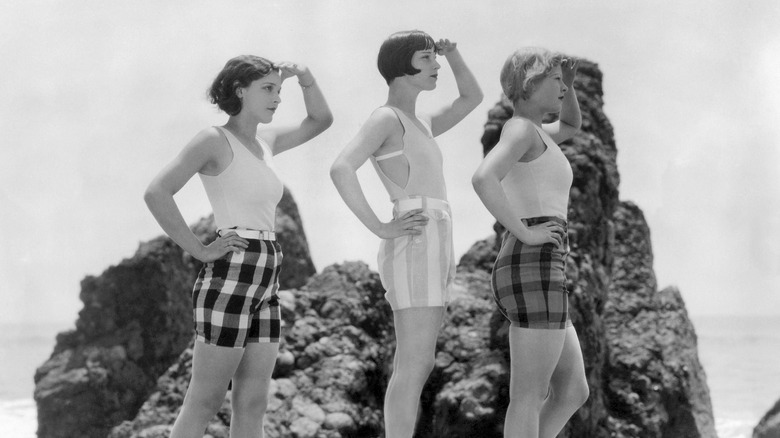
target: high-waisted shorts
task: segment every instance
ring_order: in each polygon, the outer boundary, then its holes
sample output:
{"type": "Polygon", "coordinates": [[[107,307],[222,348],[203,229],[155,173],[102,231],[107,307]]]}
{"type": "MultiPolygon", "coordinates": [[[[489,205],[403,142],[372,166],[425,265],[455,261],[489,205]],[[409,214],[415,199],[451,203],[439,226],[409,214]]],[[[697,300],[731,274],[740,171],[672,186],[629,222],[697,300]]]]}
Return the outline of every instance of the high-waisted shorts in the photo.
{"type": "Polygon", "coordinates": [[[396,218],[409,210],[422,209],[424,214],[429,220],[420,235],[406,235],[391,239],[385,239],[381,242],[378,255],[378,268],[381,280],[386,292],[385,297],[393,310],[415,307],[423,307],[446,306],[449,301],[450,291],[455,275],[455,261],[453,248],[451,211],[448,202],[439,199],[423,197],[412,197],[395,201],[393,214],[396,218]]]}
{"type": "Polygon", "coordinates": [[[550,243],[539,245],[529,245],[522,242],[509,232],[505,233],[500,251],[494,265],[491,282],[495,301],[503,315],[510,320],[511,324],[522,328],[541,329],[563,329],[572,325],[568,310],[568,296],[566,288],[565,265],[568,252],[568,240],[565,220],[555,217],[537,217],[522,220],[528,227],[550,221],[560,224],[564,227],[563,247],[550,243]]]}
{"type": "Polygon", "coordinates": [[[236,253],[231,251],[221,258],[203,265],[199,273],[192,295],[196,339],[208,344],[226,347],[243,348],[249,343],[278,343],[280,334],[280,312],[278,294],[279,285],[278,280],[283,256],[281,248],[273,232],[241,229],[220,230],[220,235],[228,231],[234,231],[249,242],[248,249],[236,253]]]}

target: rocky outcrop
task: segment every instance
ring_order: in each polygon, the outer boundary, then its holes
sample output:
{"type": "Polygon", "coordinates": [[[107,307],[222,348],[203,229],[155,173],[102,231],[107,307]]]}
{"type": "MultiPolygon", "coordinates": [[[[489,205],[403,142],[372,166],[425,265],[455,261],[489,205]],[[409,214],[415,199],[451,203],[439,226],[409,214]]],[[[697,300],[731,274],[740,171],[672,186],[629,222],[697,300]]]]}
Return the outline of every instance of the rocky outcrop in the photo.
{"type": "MultiPolygon", "coordinates": [[[[583,61],[575,85],[583,114],[582,132],[561,147],[572,165],[574,176],[569,209],[569,234],[571,250],[567,265],[567,272],[572,318],[579,335],[590,391],[589,401],[571,419],[560,436],[571,437],[716,437],[705,375],[696,355],[696,336],[679,293],[672,288],[657,292],[653,270],[649,231],[639,209],[628,203],[620,203],[618,196],[619,177],[616,165],[616,149],[612,128],[602,110],[601,74],[595,64],[583,61]]],[[[447,387],[448,395],[439,400],[442,412],[454,413],[466,406],[477,415],[450,415],[447,422],[452,431],[447,436],[474,436],[457,431],[478,430],[484,437],[501,436],[496,425],[504,415],[508,349],[506,343],[507,323],[495,311],[491,318],[491,350],[474,359],[470,374],[447,387]],[[475,387],[479,396],[472,395],[475,387]]],[[[475,244],[462,259],[459,268],[468,272],[489,271],[497,253],[503,228],[497,223],[495,235],[475,244]]],[[[482,141],[485,154],[497,143],[503,123],[511,116],[512,108],[504,98],[491,110],[482,141]]]]}
{"type": "MultiPolygon", "coordinates": [[[[381,418],[382,401],[388,372],[387,366],[392,353],[392,312],[383,297],[384,292],[377,274],[369,270],[365,264],[353,262],[328,267],[299,290],[287,290],[280,293],[283,309],[284,337],[270,390],[266,422],[266,437],[377,437],[382,431],[381,418]]],[[[141,409],[137,417],[118,426],[111,433],[110,438],[166,437],[180,407],[190,376],[191,352],[189,348],[158,382],[157,389],[141,409]]],[[[229,395],[220,411],[207,430],[215,438],[228,437],[230,418],[229,395]]]]}
{"type": "Polygon", "coordinates": [[[780,438],[780,399],[762,418],[754,429],[753,432],[753,438],[780,438]]]}
{"type": "MultiPolygon", "coordinates": [[[[80,297],[84,304],[74,330],[59,334],[53,354],[35,373],[35,398],[38,408],[39,438],[104,437],[111,428],[124,420],[133,418],[154,387],[157,380],[177,359],[192,338],[190,294],[200,263],[185,253],[168,238],[161,237],[140,245],[135,255],[108,269],[99,277],[89,276],[82,281],[80,297]]],[[[280,240],[287,254],[284,260],[282,282],[287,287],[301,286],[314,271],[297,209],[289,193],[285,191],[284,200],[278,213],[280,240]]],[[[210,217],[192,226],[197,236],[205,242],[215,237],[213,221],[210,217]]]]}
{"type": "Polygon", "coordinates": [[[603,372],[608,378],[604,389],[610,429],[622,436],[633,437],[667,437],[692,438],[716,436],[706,376],[697,356],[697,338],[678,289],[671,287],[658,292],[652,266],[653,256],[650,241],[650,232],[640,208],[630,203],[622,203],[614,215],[616,237],[612,249],[614,256],[613,274],[603,315],[607,344],[607,359],[603,372]]]}

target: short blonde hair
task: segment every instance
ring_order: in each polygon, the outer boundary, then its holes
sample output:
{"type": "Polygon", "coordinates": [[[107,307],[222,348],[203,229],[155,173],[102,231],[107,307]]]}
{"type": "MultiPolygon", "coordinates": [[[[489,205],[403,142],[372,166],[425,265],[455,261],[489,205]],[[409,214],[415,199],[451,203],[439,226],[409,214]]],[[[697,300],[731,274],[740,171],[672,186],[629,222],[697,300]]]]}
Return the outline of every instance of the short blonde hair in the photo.
{"type": "Polygon", "coordinates": [[[533,47],[524,47],[511,54],[505,62],[500,74],[500,82],[504,93],[514,104],[519,98],[527,99],[534,90],[536,82],[547,74],[555,67],[561,65],[563,55],[543,48],[533,47]]]}

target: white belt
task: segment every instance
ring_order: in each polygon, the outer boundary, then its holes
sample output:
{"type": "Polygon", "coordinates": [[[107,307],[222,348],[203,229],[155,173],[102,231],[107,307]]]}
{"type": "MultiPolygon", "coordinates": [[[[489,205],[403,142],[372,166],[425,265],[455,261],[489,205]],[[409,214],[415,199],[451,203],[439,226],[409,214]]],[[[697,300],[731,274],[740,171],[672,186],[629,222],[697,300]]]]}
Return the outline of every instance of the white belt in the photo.
{"type": "Polygon", "coordinates": [[[276,233],[272,231],[259,230],[241,229],[232,229],[221,229],[217,232],[221,237],[226,233],[232,231],[236,233],[239,237],[254,239],[276,241],[276,233]]]}
{"type": "Polygon", "coordinates": [[[395,200],[395,207],[399,213],[400,212],[417,209],[430,210],[441,210],[450,211],[450,207],[447,201],[435,198],[425,197],[411,197],[409,198],[395,200]]]}

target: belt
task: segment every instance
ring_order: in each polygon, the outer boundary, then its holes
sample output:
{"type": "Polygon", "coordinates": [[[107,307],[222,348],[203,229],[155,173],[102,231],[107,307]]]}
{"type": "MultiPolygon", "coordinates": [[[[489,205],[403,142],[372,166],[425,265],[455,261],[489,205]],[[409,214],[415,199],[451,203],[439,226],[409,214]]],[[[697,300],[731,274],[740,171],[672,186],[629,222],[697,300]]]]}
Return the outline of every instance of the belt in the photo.
{"type": "Polygon", "coordinates": [[[239,237],[254,239],[276,241],[276,233],[272,231],[258,230],[245,229],[237,228],[230,228],[228,229],[220,229],[217,233],[221,236],[225,233],[230,231],[234,231],[239,237]]]}
{"type": "Polygon", "coordinates": [[[440,199],[420,196],[418,197],[413,197],[395,200],[395,208],[400,212],[417,209],[430,210],[441,210],[450,211],[450,207],[448,202],[440,199]]]}

